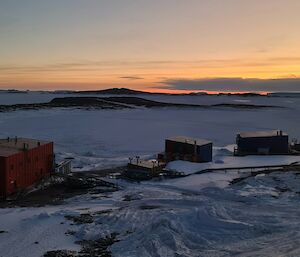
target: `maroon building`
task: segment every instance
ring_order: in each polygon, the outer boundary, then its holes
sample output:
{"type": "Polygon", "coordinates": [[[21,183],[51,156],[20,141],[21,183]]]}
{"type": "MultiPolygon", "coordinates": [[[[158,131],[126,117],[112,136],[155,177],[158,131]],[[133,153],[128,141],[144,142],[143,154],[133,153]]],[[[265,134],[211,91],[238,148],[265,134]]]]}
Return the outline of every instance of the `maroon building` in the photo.
{"type": "MultiPolygon", "coordinates": [[[[182,160],[194,162],[212,162],[212,150],[213,146],[212,142],[204,139],[198,139],[180,136],[176,137],[168,138],[165,142],[165,147],[164,160],[167,162],[177,160],[182,160]]],[[[161,159],[160,157],[157,159],[161,159]]]]}
{"type": "Polygon", "coordinates": [[[6,139],[0,139],[0,198],[4,198],[30,186],[41,179],[49,176],[53,169],[54,163],[53,142],[42,141],[38,140],[22,138],[8,138],[6,139]]]}

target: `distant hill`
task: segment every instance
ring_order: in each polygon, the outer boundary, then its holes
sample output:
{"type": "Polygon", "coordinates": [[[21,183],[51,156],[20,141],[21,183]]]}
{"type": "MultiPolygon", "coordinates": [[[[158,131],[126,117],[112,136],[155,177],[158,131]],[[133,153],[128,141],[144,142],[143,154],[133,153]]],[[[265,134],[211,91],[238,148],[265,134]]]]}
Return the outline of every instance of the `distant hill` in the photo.
{"type": "Polygon", "coordinates": [[[268,96],[271,97],[287,97],[296,98],[300,98],[300,92],[276,92],[272,93],[269,93],[268,96]]]}
{"type": "Polygon", "coordinates": [[[256,93],[240,92],[242,93],[229,93],[231,92],[225,93],[221,93],[209,94],[206,92],[202,92],[182,93],[161,93],[156,93],[136,90],[125,88],[109,88],[111,89],[99,90],[78,91],[73,92],[79,94],[89,94],[110,95],[179,95],[200,96],[215,96],[213,95],[222,96],[222,95],[229,96],[242,96],[246,97],[259,96],[263,96],[262,94],[256,93]]]}
{"type": "Polygon", "coordinates": [[[228,92],[230,93],[219,93],[216,95],[223,96],[221,95],[230,96],[234,96],[249,97],[254,97],[261,96],[265,96],[265,95],[258,93],[241,92],[239,93],[232,93],[228,92]]]}
{"type": "Polygon", "coordinates": [[[96,90],[85,90],[81,91],[71,90],[57,90],[53,91],[43,90],[34,91],[28,90],[6,89],[0,89],[0,93],[23,93],[21,94],[34,92],[36,93],[47,94],[57,94],[66,95],[70,94],[87,95],[114,95],[118,96],[125,95],[159,95],[194,96],[229,96],[252,97],[287,97],[300,98],[300,92],[277,92],[269,93],[266,95],[254,92],[239,92],[232,93],[228,92],[228,93],[223,92],[210,94],[210,93],[199,91],[201,92],[174,93],[152,92],[137,90],[126,88],[108,88],[110,89],[96,90]]]}
{"type": "Polygon", "coordinates": [[[126,88],[110,88],[112,89],[99,90],[95,90],[81,91],[77,91],[74,93],[83,94],[96,94],[109,95],[107,94],[114,95],[128,95],[149,94],[156,94],[154,93],[146,92],[142,91],[134,90],[126,88]]]}
{"type": "Polygon", "coordinates": [[[5,90],[4,88],[4,90],[0,90],[0,93],[22,93],[22,94],[30,92],[27,90],[23,90],[9,89],[5,90]]]}

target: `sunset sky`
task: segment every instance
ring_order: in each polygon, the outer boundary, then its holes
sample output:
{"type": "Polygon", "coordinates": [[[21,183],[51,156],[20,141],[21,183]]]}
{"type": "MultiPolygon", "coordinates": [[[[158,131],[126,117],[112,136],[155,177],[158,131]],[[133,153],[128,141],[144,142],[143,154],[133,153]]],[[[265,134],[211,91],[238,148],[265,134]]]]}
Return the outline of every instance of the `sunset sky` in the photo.
{"type": "Polygon", "coordinates": [[[300,0],[295,0],[0,0],[0,88],[33,89],[55,90],[60,89],[98,89],[114,87],[126,87],[145,90],[160,90],[165,89],[184,90],[275,91],[300,91],[300,0]]]}

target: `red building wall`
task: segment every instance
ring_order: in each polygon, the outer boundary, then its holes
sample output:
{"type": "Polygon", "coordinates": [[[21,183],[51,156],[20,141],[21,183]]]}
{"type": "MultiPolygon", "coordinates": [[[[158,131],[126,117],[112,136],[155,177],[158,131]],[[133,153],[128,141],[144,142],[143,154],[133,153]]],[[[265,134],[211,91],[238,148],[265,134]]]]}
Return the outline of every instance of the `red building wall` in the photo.
{"type": "Polygon", "coordinates": [[[4,197],[5,195],[6,190],[6,186],[5,169],[5,158],[1,157],[0,158],[0,198],[4,197]]]}
{"type": "Polygon", "coordinates": [[[4,197],[12,194],[19,190],[24,189],[32,185],[43,178],[49,176],[51,171],[52,171],[54,158],[53,151],[53,143],[49,143],[37,147],[33,149],[24,151],[4,158],[0,158],[0,165],[2,165],[0,176],[0,181],[4,181],[4,186],[0,184],[0,197],[1,195],[1,188],[2,190],[2,196],[4,192],[4,197]]]}

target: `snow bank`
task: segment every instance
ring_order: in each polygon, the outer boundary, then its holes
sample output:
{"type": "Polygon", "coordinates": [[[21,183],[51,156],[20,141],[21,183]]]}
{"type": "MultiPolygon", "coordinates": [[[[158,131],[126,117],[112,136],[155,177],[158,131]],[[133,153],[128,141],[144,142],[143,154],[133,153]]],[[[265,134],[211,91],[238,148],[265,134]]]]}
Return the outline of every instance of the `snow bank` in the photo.
{"type": "Polygon", "coordinates": [[[240,157],[227,155],[223,155],[217,154],[219,155],[214,155],[214,161],[209,163],[195,163],[184,161],[175,161],[168,163],[166,168],[172,170],[183,172],[186,174],[190,174],[207,169],[219,168],[223,168],[248,167],[262,166],[275,165],[288,165],[295,162],[300,162],[300,156],[287,155],[265,156],[248,156],[240,157]]]}
{"type": "Polygon", "coordinates": [[[292,256],[299,256],[300,248],[297,243],[300,238],[299,205],[299,197],[295,185],[299,184],[300,177],[293,173],[279,173],[247,179],[245,183],[237,184],[231,187],[216,187],[212,185],[201,186],[201,180],[194,180],[194,186],[184,189],[184,178],[159,183],[147,182],[139,184],[131,184],[121,192],[117,193],[118,197],[128,195],[140,197],[132,197],[132,201],[120,201],[115,203],[119,208],[111,212],[99,215],[94,224],[81,226],[77,231],[77,236],[86,239],[91,239],[108,235],[114,232],[118,232],[120,241],[114,244],[111,248],[113,256],[127,257],[140,256],[228,256],[274,256],[274,252],[283,255],[290,252],[292,256]],[[294,181],[291,187],[287,187],[286,193],[277,187],[288,185],[290,181],[294,181]],[[249,190],[249,186],[253,189],[251,194],[246,194],[249,190]],[[199,188],[194,190],[198,183],[199,188]],[[254,192],[255,185],[258,190],[254,192]]]}
{"type": "Polygon", "coordinates": [[[78,246],[74,244],[75,238],[71,236],[68,236],[64,233],[68,231],[69,227],[65,222],[64,213],[59,210],[44,209],[38,208],[16,208],[11,209],[0,209],[0,215],[1,219],[0,224],[0,230],[8,231],[6,233],[0,234],[0,256],[11,257],[19,256],[26,257],[39,257],[49,250],[62,249],[79,250],[78,246]]]}

